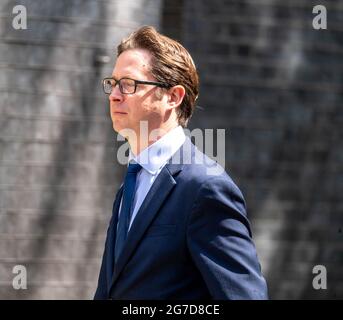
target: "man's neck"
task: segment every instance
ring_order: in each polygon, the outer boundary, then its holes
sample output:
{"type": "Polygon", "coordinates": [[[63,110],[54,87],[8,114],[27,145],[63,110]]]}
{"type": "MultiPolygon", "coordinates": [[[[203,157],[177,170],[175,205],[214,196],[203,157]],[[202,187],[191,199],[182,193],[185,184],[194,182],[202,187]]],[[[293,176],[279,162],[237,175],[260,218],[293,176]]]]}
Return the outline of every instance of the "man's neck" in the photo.
{"type": "Polygon", "coordinates": [[[148,134],[144,136],[139,136],[141,135],[137,134],[136,137],[129,137],[128,141],[130,145],[131,152],[136,156],[137,156],[145,149],[160,139],[166,134],[178,126],[178,124],[174,124],[173,126],[168,126],[161,128],[150,130],[148,134]]]}

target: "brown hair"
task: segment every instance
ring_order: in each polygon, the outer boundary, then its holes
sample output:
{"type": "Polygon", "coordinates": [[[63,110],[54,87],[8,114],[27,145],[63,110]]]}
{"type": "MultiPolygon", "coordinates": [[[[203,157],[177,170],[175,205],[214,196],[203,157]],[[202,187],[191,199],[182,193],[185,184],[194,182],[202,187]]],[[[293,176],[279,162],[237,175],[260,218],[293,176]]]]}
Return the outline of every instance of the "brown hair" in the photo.
{"type": "Polygon", "coordinates": [[[144,26],[130,34],[128,38],[123,39],[117,48],[117,57],[123,52],[130,49],[144,49],[150,52],[152,56],[151,65],[151,72],[156,81],[169,84],[170,86],[181,85],[185,88],[185,95],[181,104],[176,110],[178,121],[181,126],[186,127],[187,123],[191,116],[194,110],[195,104],[199,91],[199,80],[195,65],[192,58],[187,50],[178,42],[157,32],[155,28],[150,26],[144,26]]]}

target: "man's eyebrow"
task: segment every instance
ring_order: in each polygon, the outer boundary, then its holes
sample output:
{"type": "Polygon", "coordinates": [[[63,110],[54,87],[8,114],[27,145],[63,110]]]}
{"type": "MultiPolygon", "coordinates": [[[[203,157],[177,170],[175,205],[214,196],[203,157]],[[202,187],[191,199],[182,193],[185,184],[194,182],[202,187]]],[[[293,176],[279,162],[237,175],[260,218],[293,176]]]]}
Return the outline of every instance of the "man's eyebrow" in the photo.
{"type": "Polygon", "coordinates": [[[112,75],[112,79],[113,78],[117,80],[124,78],[130,78],[134,79],[136,78],[132,75],[128,74],[128,75],[123,76],[119,78],[119,77],[114,76],[116,75],[112,75]]]}

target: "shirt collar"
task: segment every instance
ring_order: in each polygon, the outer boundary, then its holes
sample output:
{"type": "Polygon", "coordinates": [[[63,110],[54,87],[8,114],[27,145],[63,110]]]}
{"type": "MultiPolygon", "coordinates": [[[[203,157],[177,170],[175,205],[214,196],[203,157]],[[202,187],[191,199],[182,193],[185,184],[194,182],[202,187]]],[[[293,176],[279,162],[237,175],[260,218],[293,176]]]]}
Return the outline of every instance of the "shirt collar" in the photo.
{"type": "Polygon", "coordinates": [[[133,161],[138,163],[148,172],[153,175],[157,173],[161,167],[167,163],[168,161],[174,154],[182,145],[185,141],[185,134],[182,127],[178,126],[167,133],[155,142],[141,152],[138,156],[134,156],[130,148],[129,157],[129,162],[133,161]]]}

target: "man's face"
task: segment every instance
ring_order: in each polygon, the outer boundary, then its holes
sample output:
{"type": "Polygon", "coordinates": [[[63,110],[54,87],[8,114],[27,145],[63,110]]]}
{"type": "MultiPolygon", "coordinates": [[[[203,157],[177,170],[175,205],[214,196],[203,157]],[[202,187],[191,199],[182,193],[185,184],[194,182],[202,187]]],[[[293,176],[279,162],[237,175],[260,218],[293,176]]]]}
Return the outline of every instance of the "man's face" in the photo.
{"type": "MultiPolygon", "coordinates": [[[[139,136],[140,121],[148,121],[149,131],[160,127],[164,117],[165,111],[165,96],[158,100],[155,93],[158,88],[150,85],[138,84],[135,94],[122,94],[119,89],[119,85],[112,89],[112,93],[109,95],[111,119],[113,123],[113,128],[117,133],[124,129],[132,129],[139,136]]],[[[149,70],[150,66],[151,55],[148,51],[140,49],[132,49],[123,52],[117,59],[112,75],[116,80],[126,77],[137,80],[156,81],[151,75],[149,70]]]]}

